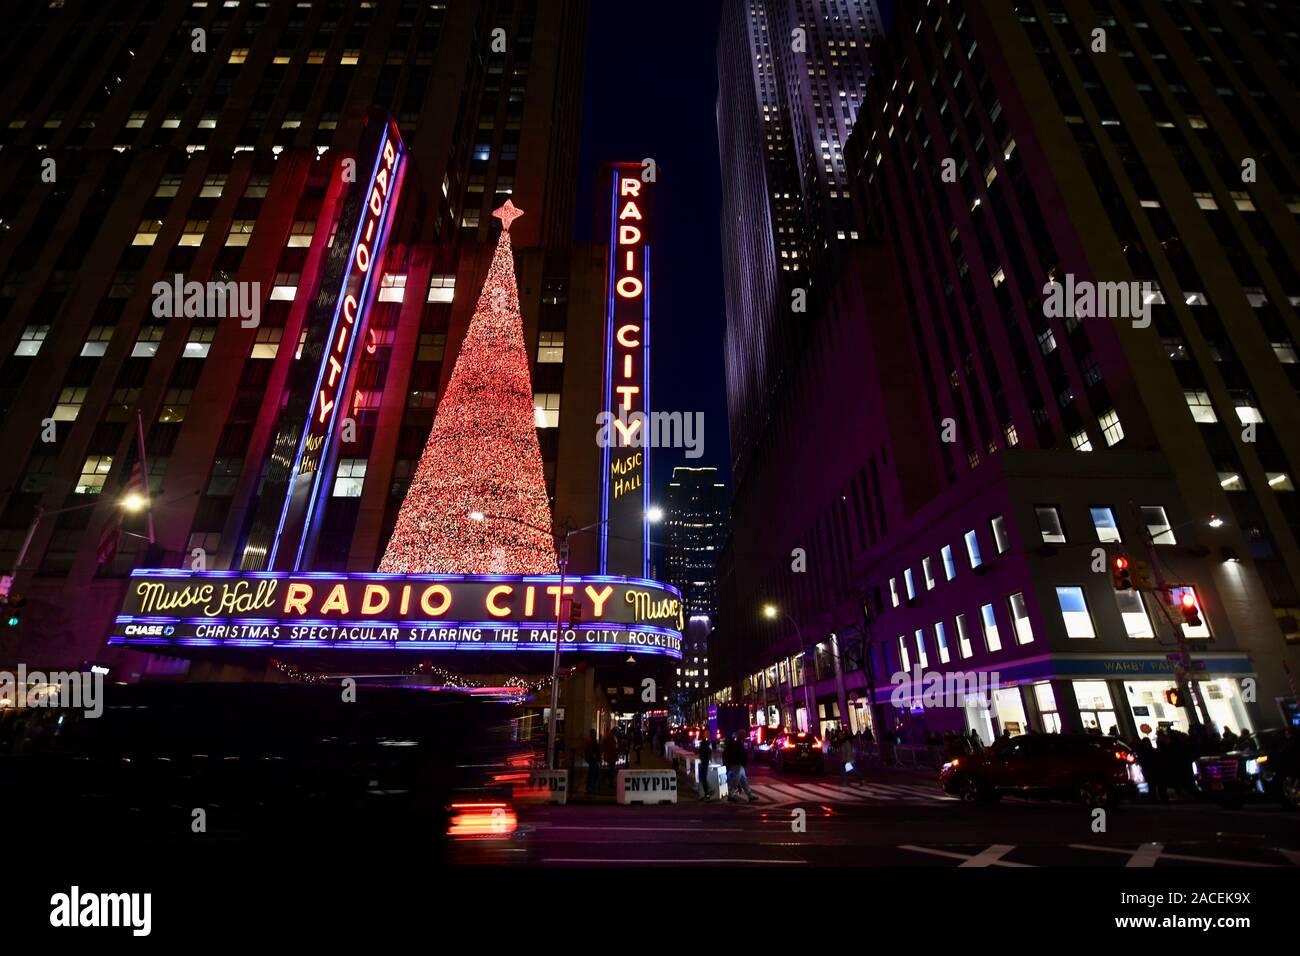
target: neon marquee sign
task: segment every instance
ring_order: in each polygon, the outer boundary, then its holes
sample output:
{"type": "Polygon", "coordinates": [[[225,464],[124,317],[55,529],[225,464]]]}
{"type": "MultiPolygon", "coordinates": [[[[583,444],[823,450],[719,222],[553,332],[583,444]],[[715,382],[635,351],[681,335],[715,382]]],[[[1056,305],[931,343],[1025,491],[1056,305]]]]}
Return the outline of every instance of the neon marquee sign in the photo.
{"type": "Polygon", "coordinates": [[[648,410],[650,237],[650,185],[640,178],[641,166],[633,164],[612,165],[606,335],[605,410],[610,427],[610,439],[603,451],[601,572],[647,575],[649,571],[649,529],[644,517],[649,505],[648,444],[638,432],[644,428],[648,410]]]}
{"type": "Polygon", "coordinates": [[[298,439],[288,485],[268,561],[271,566],[302,567],[310,555],[321,510],[322,484],[332,467],[336,451],[332,439],[350,391],[348,386],[355,370],[358,341],[368,337],[367,318],[379,282],[374,278],[384,251],[404,171],[404,147],[398,129],[389,117],[382,123],[370,173],[361,192],[359,208],[345,208],[345,218],[354,213],[356,222],[349,251],[336,284],[323,285],[320,306],[332,311],[317,367],[310,408],[298,439]]]}
{"type": "Polygon", "coordinates": [[[560,641],[571,650],[650,653],[680,658],[684,609],[679,592],[669,586],[643,579],[602,576],[573,577],[490,575],[402,575],[359,573],[137,570],[133,572],[121,612],[116,619],[110,644],[152,646],[409,649],[414,650],[519,650],[554,651],[556,618],[571,603],[580,609],[581,623],[564,628],[560,641]]]}

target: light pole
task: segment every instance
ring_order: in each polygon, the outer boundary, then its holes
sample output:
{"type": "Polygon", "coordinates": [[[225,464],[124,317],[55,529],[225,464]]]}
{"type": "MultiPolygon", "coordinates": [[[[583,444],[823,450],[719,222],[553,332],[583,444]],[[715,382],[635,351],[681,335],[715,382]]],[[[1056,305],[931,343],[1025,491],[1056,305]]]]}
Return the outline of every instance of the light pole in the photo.
{"type": "MultiPolygon", "coordinates": [[[[468,514],[471,520],[481,522],[488,518],[506,520],[552,536],[557,540],[559,575],[559,589],[557,594],[556,633],[551,672],[551,701],[548,725],[547,769],[555,769],[558,701],[558,674],[563,625],[563,600],[571,537],[576,534],[590,532],[603,526],[608,520],[601,520],[579,528],[565,530],[562,541],[554,529],[545,529],[512,516],[472,511],[468,514]]],[[[645,519],[653,524],[662,519],[662,510],[652,506],[645,514],[645,519]]]]}
{"type": "Polygon", "coordinates": [[[802,631],[797,621],[788,613],[771,603],[763,605],[762,614],[771,621],[781,616],[791,623],[794,628],[803,660],[803,682],[805,702],[808,724],[808,732],[813,732],[814,713],[812,701],[810,695],[810,674],[815,672],[815,662],[811,673],[808,664],[807,648],[802,637],[802,631]]]}
{"type": "MultiPolygon", "coordinates": [[[[97,507],[101,502],[97,500],[85,504],[56,509],[46,509],[39,504],[36,508],[35,513],[15,560],[9,575],[10,579],[16,579],[23,561],[29,549],[39,524],[43,518],[97,507]]],[[[133,513],[143,510],[149,503],[147,496],[132,491],[117,501],[116,505],[126,511],[133,513]]]]}

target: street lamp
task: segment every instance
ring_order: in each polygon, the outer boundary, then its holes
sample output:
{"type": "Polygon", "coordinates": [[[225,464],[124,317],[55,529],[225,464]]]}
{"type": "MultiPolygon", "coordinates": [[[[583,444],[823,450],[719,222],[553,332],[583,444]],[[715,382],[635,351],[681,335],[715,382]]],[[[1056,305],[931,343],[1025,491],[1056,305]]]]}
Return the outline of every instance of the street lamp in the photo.
{"type": "MultiPolygon", "coordinates": [[[[39,504],[17,555],[9,577],[15,579],[26,556],[39,524],[43,518],[97,507],[100,503],[98,499],[84,504],[56,509],[46,509],[39,504]]],[[[148,507],[149,501],[146,496],[137,492],[130,492],[115,502],[116,506],[128,512],[136,513],[148,507]]]]}
{"type": "MultiPolygon", "coordinates": [[[[593,531],[608,523],[607,518],[579,528],[565,530],[562,542],[558,542],[559,588],[557,595],[556,633],[551,672],[551,702],[548,726],[547,769],[555,769],[558,702],[558,673],[563,625],[563,600],[569,553],[570,539],[573,535],[593,531]]],[[[473,521],[482,522],[488,518],[507,520],[539,532],[549,534],[558,540],[559,536],[553,528],[548,530],[512,516],[486,513],[479,510],[472,510],[467,515],[473,521]]],[[[662,509],[653,508],[644,513],[645,521],[655,523],[662,519],[662,509]]]]}
{"type": "Polygon", "coordinates": [[[769,603],[762,606],[763,616],[770,620],[775,620],[778,616],[782,616],[791,623],[794,628],[803,660],[803,685],[809,732],[812,732],[814,717],[812,701],[810,695],[810,670],[808,664],[807,648],[802,637],[802,632],[798,623],[789,613],[782,610],[775,604],[769,603]]]}

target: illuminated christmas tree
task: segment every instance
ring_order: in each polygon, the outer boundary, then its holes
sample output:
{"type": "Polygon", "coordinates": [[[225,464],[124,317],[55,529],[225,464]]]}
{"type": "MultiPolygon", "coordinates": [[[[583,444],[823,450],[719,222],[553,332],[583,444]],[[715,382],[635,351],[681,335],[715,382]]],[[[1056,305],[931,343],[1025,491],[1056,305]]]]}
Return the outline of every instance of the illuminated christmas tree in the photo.
{"type": "Polygon", "coordinates": [[[556,573],[557,559],[552,535],[550,511],[536,427],[529,358],[524,341],[509,227],[522,212],[509,201],[493,213],[503,225],[489,270],[432,429],[378,570],[387,573],[556,573]]]}

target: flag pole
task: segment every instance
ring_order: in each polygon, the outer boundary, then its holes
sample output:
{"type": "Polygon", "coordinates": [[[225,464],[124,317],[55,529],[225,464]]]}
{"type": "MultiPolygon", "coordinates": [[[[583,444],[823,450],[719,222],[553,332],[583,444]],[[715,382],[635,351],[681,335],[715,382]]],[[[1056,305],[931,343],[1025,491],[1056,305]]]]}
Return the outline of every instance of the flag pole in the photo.
{"type": "Polygon", "coordinates": [[[141,412],[137,408],[137,428],[138,452],[144,486],[144,494],[146,502],[147,538],[150,545],[155,544],[155,533],[152,509],[152,503],[150,479],[146,453],[144,432],[141,412]]]}

